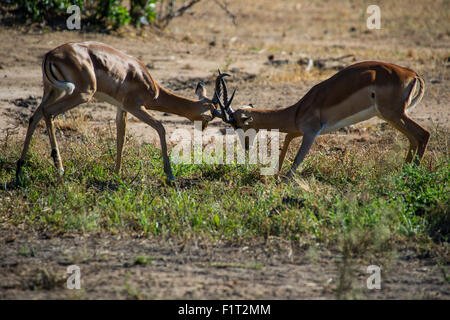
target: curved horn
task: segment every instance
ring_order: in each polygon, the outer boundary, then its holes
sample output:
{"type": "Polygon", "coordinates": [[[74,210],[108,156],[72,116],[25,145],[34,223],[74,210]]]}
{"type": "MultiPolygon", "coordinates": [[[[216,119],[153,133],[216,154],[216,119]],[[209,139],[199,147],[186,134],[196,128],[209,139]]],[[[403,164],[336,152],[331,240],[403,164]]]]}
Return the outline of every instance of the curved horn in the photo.
{"type": "Polygon", "coordinates": [[[234,89],[234,90],[230,99],[227,103],[225,107],[225,108],[227,112],[230,116],[231,117],[233,116],[234,112],[232,108],[231,109],[231,104],[233,100],[237,89],[234,89]]]}
{"type": "Polygon", "coordinates": [[[213,100],[216,104],[220,99],[219,99],[221,95],[221,88],[220,81],[219,77],[216,78],[215,87],[215,93],[213,99],[213,100]]]}
{"type": "Polygon", "coordinates": [[[223,101],[226,106],[228,103],[228,89],[225,81],[222,77],[221,79],[221,83],[223,88],[223,101]]]}
{"type": "MultiPolygon", "coordinates": [[[[230,75],[226,73],[221,73],[219,68],[219,74],[216,79],[215,84],[215,90],[217,93],[217,99],[215,93],[214,98],[215,99],[219,100],[221,95],[221,86],[222,78],[230,75]]],[[[216,103],[219,101],[213,101],[216,103]]],[[[226,105],[226,102],[225,103],[226,105]]]]}
{"type": "Polygon", "coordinates": [[[228,122],[229,121],[226,114],[227,113],[225,108],[221,101],[220,100],[219,95],[216,89],[214,92],[214,100],[218,103],[221,110],[221,115],[222,119],[224,122],[228,122]]]}
{"type": "Polygon", "coordinates": [[[233,123],[234,121],[233,116],[234,112],[232,108],[231,109],[231,104],[234,98],[236,92],[235,88],[229,101],[228,99],[228,89],[226,84],[225,77],[230,77],[230,75],[226,73],[222,73],[219,68],[218,70],[219,74],[216,79],[216,86],[213,99],[215,103],[218,103],[221,110],[221,116],[223,121],[229,123],[233,123]],[[221,102],[220,97],[222,87],[223,89],[223,103],[221,102]]]}
{"type": "MultiPolygon", "coordinates": [[[[231,103],[234,98],[234,97],[236,90],[235,88],[230,99],[229,101],[228,98],[228,90],[226,82],[223,78],[225,77],[221,77],[220,80],[221,83],[223,88],[223,98],[226,112],[230,115],[231,119],[234,112],[231,107],[231,103]]],[[[223,74],[226,75],[228,74],[223,74]]]]}

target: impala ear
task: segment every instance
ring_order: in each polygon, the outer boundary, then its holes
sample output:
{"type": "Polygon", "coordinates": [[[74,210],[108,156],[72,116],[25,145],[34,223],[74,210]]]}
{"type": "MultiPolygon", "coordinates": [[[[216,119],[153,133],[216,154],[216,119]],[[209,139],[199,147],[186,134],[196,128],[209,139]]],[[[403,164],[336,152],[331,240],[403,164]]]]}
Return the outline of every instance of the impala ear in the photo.
{"type": "Polygon", "coordinates": [[[205,85],[204,83],[200,81],[197,86],[195,90],[195,94],[198,96],[199,100],[202,100],[206,98],[206,90],[205,85]]]}

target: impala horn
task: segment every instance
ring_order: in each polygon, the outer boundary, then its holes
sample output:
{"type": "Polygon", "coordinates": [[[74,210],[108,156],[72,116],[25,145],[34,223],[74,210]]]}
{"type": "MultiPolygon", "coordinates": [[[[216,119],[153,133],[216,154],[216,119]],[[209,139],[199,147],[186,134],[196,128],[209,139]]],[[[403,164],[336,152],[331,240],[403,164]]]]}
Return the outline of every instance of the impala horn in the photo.
{"type": "Polygon", "coordinates": [[[217,111],[214,113],[216,117],[217,116],[221,117],[224,122],[228,122],[228,119],[226,115],[226,110],[223,104],[221,103],[220,98],[222,94],[221,83],[222,78],[230,75],[226,73],[221,73],[219,69],[219,74],[216,79],[215,84],[214,95],[212,101],[215,104],[219,104],[221,111],[217,111]]]}
{"type": "Polygon", "coordinates": [[[233,100],[235,95],[236,90],[235,88],[230,99],[228,101],[228,89],[226,83],[224,79],[225,77],[229,77],[230,75],[226,73],[222,73],[218,69],[219,74],[216,80],[216,84],[215,99],[219,105],[222,111],[222,118],[224,122],[230,123],[234,122],[233,116],[234,112],[231,107],[231,104],[233,100]],[[221,85],[223,89],[223,105],[220,99],[221,85]]]}
{"type": "Polygon", "coordinates": [[[236,90],[235,88],[230,99],[228,101],[228,89],[225,81],[222,76],[222,78],[220,79],[223,89],[223,98],[225,106],[226,111],[231,118],[233,117],[234,112],[231,107],[231,104],[233,100],[235,95],[236,90]]]}

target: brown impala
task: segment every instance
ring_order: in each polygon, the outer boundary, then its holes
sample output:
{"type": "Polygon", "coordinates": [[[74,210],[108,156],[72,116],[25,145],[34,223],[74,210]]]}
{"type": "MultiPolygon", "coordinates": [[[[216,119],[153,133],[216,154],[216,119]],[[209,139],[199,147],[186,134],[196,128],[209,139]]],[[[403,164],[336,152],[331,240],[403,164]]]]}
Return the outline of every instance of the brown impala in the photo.
{"type": "Polygon", "coordinates": [[[204,85],[200,83],[195,90],[199,100],[195,100],[179,96],[160,86],[152,77],[142,62],[135,58],[102,43],[96,42],[65,43],[49,52],[44,56],[42,65],[44,92],[42,101],[30,119],[22,154],[17,163],[16,179],[19,183],[23,166],[32,136],[39,121],[44,117],[46,124],[52,150],[51,155],[61,175],[64,171],[57,144],[52,118],[94,98],[107,102],[117,107],[116,123],[117,127],[117,155],[115,169],[116,174],[120,172],[122,155],[126,132],[127,111],[153,128],[159,133],[164,165],[164,170],[170,180],[174,180],[166,147],[165,129],[162,124],[145,110],[149,109],[176,114],[187,118],[192,121],[198,120],[203,122],[203,129],[216,116],[221,116],[221,112],[216,109],[217,101],[220,97],[220,79],[226,74],[219,74],[216,80],[216,90],[213,99],[207,99],[204,85]]]}
{"type": "MultiPolygon", "coordinates": [[[[343,127],[363,121],[376,116],[387,121],[402,133],[406,135],[410,142],[410,147],[405,161],[419,163],[424,153],[430,136],[429,132],[407,116],[407,112],[417,105],[423,97],[424,91],[424,81],[415,71],[389,63],[367,61],[352,65],[342,70],[330,78],[314,86],[302,99],[292,106],[275,110],[261,109],[252,109],[248,107],[233,111],[229,103],[224,106],[219,102],[222,111],[222,119],[231,124],[234,128],[251,129],[278,129],[282,132],[287,133],[279,159],[279,169],[281,169],[289,144],[296,137],[303,136],[302,144],[296,156],[292,167],[286,175],[289,179],[308,153],[313,143],[318,135],[331,132],[343,127]]],[[[226,86],[225,88],[224,97],[226,97],[226,86]]]]}

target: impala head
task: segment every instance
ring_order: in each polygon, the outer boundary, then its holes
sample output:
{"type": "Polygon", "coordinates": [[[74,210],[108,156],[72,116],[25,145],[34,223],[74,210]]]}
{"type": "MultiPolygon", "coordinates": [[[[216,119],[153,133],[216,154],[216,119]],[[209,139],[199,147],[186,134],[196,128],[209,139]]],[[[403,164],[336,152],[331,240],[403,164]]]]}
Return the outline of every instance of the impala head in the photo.
{"type": "Polygon", "coordinates": [[[237,132],[240,141],[245,150],[249,150],[250,146],[253,145],[254,140],[259,130],[258,126],[256,126],[253,118],[254,114],[252,111],[253,105],[246,105],[232,113],[233,117],[230,123],[237,132]],[[241,128],[243,130],[237,130],[241,128]]]}
{"type": "MultiPolygon", "coordinates": [[[[235,129],[242,129],[245,131],[250,128],[257,129],[252,126],[253,118],[251,114],[252,105],[243,106],[242,108],[235,111],[232,109],[231,104],[235,94],[236,89],[234,90],[230,99],[228,101],[228,89],[225,81],[222,76],[219,80],[223,88],[223,103],[219,100],[220,90],[220,86],[216,85],[219,90],[216,89],[215,97],[218,104],[220,108],[220,116],[224,122],[228,123],[235,129]]],[[[228,74],[221,74],[225,76],[228,76],[228,74]]]]}
{"type": "MultiPolygon", "coordinates": [[[[219,69],[219,73],[216,79],[214,93],[212,99],[208,99],[204,82],[199,82],[196,88],[195,92],[199,99],[202,106],[200,113],[198,117],[191,120],[198,120],[202,121],[202,130],[206,128],[209,122],[215,118],[215,117],[219,117],[223,119],[223,113],[225,109],[222,109],[220,99],[221,95],[221,85],[225,84],[223,78],[230,75],[225,73],[221,73],[219,69]]],[[[226,89],[224,89],[224,101],[228,99],[226,89]]]]}
{"type": "Polygon", "coordinates": [[[251,105],[247,105],[242,107],[242,108],[235,111],[232,111],[233,117],[233,123],[229,123],[233,126],[234,129],[241,129],[245,131],[249,129],[254,129],[258,132],[258,128],[254,127],[252,110],[253,106],[251,105]]]}
{"type": "Polygon", "coordinates": [[[256,134],[258,132],[258,128],[254,125],[253,121],[252,110],[253,106],[251,105],[243,106],[242,108],[235,111],[232,109],[231,104],[236,90],[235,89],[229,101],[226,83],[224,79],[221,79],[221,83],[224,91],[224,100],[223,104],[219,99],[218,103],[221,110],[221,117],[223,121],[230,124],[235,130],[242,129],[243,132],[238,132],[242,144],[247,151],[253,142],[250,137],[245,135],[245,132],[249,129],[254,129],[256,134]]]}

